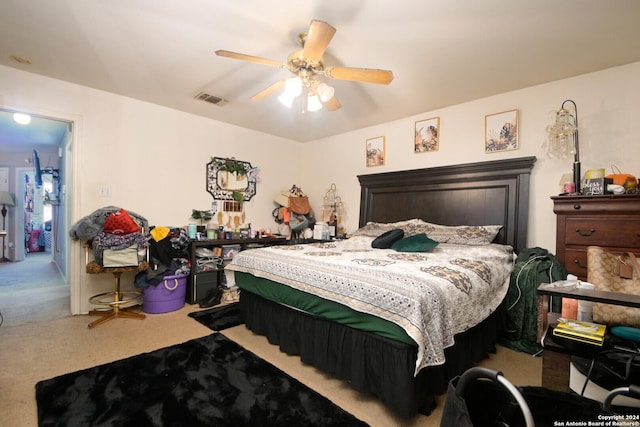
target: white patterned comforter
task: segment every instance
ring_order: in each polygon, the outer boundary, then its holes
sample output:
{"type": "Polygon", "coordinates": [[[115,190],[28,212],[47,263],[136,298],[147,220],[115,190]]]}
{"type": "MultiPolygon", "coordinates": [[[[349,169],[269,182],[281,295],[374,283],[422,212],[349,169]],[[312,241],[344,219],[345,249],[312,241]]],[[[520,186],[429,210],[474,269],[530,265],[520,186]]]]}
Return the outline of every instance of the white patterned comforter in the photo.
{"type": "Polygon", "coordinates": [[[355,310],[371,314],[391,321],[401,326],[418,345],[418,354],[415,373],[426,366],[439,365],[445,362],[444,349],[454,344],[454,335],[465,331],[483,321],[499,306],[506,294],[514,259],[512,247],[494,244],[478,246],[441,244],[431,251],[422,253],[403,253],[388,249],[371,249],[372,237],[360,236],[342,241],[301,245],[279,246],[248,250],[238,253],[225,269],[247,273],[288,285],[292,287],[348,306],[355,310]]]}

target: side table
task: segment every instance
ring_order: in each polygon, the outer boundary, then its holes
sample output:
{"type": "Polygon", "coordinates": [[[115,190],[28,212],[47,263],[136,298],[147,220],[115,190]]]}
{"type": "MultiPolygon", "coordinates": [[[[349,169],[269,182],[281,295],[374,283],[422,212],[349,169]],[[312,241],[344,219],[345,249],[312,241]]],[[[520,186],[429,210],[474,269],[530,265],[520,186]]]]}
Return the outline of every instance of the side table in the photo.
{"type": "Polygon", "coordinates": [[[577,286],[560,286],[556,283],[542,284],[538,287],[538,339],[543,347],[542,386],[552,389],[563,391],[569,391],[569,378],[571,351],[554,343],[549,337],[545,337],[549,325],[556,321],[560,314],[549,312],[549,301],[551,296],[568,298],[624,306],[640,308],[640,295],[577,288],[577,286]]]}

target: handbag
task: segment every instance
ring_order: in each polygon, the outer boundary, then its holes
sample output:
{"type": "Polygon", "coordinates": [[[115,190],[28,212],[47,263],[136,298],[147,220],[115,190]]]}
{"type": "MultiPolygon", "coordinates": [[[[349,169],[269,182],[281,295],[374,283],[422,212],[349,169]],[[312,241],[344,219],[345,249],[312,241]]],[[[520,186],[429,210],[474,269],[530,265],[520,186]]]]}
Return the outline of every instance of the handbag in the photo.
{"type": "Polygon", "coordinates": [[[289,196],[289,209],[293,212],[298,214],[305,215],[310,213],[310,206],[308,196],[289,196]]]}
{"type": "Polygon", "coordinates": [[[637,183],[637,179],[634,175],[626,173],[622,173],[617,166],[613,165],[612,166],[613,173],[606,175],[606,178],[612,179],[613,184],[618,185],[624,186],[628,181],[637,183]]]}
{"type": "MultiPolygon", "coordinates": [[[[629,252],[625,254],[614,253],[597,246],[590,246],[587,250],[587,256],[588,282],[595,285],[596,290],[640,295],[640,266],[634,254],[629,252]]],[[[594,322],[609,325],[615,325],[640,326],[640,309],[600,303],[593,303],[593,316],[594,322]]]]}
{"type": "Polygon", "coordinates": [[[138,266],[140,262],[138,251],[138,245],[135,244],[120,250],[104,249],[102,255],[102,263],[103,267],[123,267],[138,266]]]}

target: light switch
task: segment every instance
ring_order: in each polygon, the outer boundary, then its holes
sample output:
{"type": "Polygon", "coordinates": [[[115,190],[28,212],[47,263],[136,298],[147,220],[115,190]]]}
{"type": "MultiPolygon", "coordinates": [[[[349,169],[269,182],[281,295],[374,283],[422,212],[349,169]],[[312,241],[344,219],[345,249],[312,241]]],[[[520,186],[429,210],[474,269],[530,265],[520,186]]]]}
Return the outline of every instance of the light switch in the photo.
{"type": "Polygon", "coordinates": [[[108,186],[100,186],[98,192],[98,196],[104,198],[110,198],[111,196],[111,188],[108,186]]]}

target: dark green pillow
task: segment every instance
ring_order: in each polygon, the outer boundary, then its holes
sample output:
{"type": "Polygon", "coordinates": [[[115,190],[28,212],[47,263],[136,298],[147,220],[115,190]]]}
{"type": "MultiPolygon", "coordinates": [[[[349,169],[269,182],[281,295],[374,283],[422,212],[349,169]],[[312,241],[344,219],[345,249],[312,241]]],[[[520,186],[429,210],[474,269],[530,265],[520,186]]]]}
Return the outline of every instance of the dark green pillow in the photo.
{"type": "Polygon", "coordinates": [[[426,234],[422,233],[411,236],[402,239],[395,242],[390,248],[400,252],[424,252],[429,251],[436,247],[440,243],[431,239],[426,235],[426,234]]]}
{"type": "Polygon", "coordinates": [[[372,245],[371,243],[372,248],[386,249],[391,247],[394,243],[404,237],[404,231],[401,229],[393,229],[384,233],[373,240],[372,245]]]}

